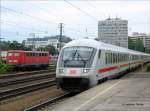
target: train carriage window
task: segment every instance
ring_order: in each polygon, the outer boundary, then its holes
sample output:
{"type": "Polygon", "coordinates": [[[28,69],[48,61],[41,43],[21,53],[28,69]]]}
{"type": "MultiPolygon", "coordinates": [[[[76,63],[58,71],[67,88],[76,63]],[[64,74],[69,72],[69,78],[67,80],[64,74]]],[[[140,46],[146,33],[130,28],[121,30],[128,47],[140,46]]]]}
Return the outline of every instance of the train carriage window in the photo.
{"type": "Polygon", "coordinates": [[[39,53],[36,53],[36,56],[39,56],[39,53]]]}
{"type": "Polygon", "coordinates": [[[117,54],[115,52],[115,63],[117,63],[117,54]]]}
{"type": "Polygon", "coordinates": [[[113,53],[113,63],[115,63],[115,53],[113,53]]]}
{"type": "Polygon", "coordinates": [[[107,53],[107,64],[109,64],[109,53],[107,53]]]}
{"type": "Polygon", "coordinates": [[[117,55],[117,63],[119,63],[119,52],[117,55]]]}
{"type": "Polygon", "coordinates": [[[115,54],[113,52],[113,63],[115,63],[115,54]]]}
{"type": "Polygon", "coordinates": [[[102,57],[101,56],[101,50],[99,50],[98,54],[98,58],[102,57]]]}
{"type": "Polygon", "coordinates": [[[112,53],[110,53],[110,63],[112,63],[112,53]]]}
{"type": "Polygon", "coordinates": [[[28,53],[26,53],[26,56],[30,56],[30,54],[28,53]]]}
{"type": "Polygon", "coordinates": [[[32,56],[35,56],[35,53],[32,53],[32,56]]]}
{"type": "Polygon", "coordinates": [[[14,53],[14,56],[19,56],[19,53],[14,53]]]}
{"type": "Polygon", "coordinates": [[[111,56],[109,52],[108,54],[108,62],[110,65],[111,61],[111,56]]]}
{"type": "Polygon", "coordinates": [[[125,54],[123,54],[123,61],[125,61],[125,54]]]}
{"type": "Polygon", "coordinates": [[[105,53],[105,64],[107,64],[107,53],[105,53]]]}
{"type": "Polygon", "coordinates": [[[116,63],[118,63],[118,54],[116,52],[116,63]]]}
{"type": "Polygon", "coordinates": [[[115,63],[117,63],[117,54],[115,52],[115,63]]]}
{"type": "Polygon", "coordinates": [[[120,62],[119,59],[119,53],[117,54],[118,62],[119,63],[120,62]]]}
{"type": "Polygon", "coordinates": [[[119,54],[119,59],[121,63],[121,54],[119,54]]]}

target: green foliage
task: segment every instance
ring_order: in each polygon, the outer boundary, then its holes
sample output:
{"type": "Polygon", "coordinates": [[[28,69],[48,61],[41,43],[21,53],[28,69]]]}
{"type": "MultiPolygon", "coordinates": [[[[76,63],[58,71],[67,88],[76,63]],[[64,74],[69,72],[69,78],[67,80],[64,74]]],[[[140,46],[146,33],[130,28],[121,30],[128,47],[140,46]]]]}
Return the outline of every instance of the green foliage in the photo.
{"type": "Polygon", "coordinates": [[[150,53],[150,49],[145,49],[146,54],[147,53],[150,53]]]}
{"type": "Polygon", "coordinates": [[[143,51],[145,51],[143,41],[139,38],[137,39],[136,40],[135,47],[137,51],[145,52],[143,51]]]}
{"type": "Polygon", "coordinates": [[[13,66],[11,65],[5,64],[1,62],[0,63],[0,73],[4,73],[9,72],[13,70],[13,66]]]}
{"type": "Polygon", "coordinates": [[[150,53],[150,49],[147,49],[144,47],[143,40],[139,38],[134,41],[129,37],[128,40],[128,48],[134,50],[143,52],[150,53]]]}
{"type": "Polygon", "coordinates": [[[36,50],[41,51],[48,51],[49,53],[49,54],[53,55],[58,54],[58,50],[53,46],[51,45],[49,45],[45,47],[40,47],[36,50]]]}
{"type": "Polygon", "coordinates": [[[134,50],[135,48],[135,42],[131,39],[129,37],[128,42],[128,48],[134,50]]]}
{"type": "Polygon", "coordinates": [[[0,44],[1,51],[2,50],[31,50],[30,46],[28,49],[28,47],[24,47],[26,46],[22,43],[18,43],[17,41],[11,41],[13,42],[7,41],[2,41],[0,44]]]}
{"type": "Polygon", "coordinates": [[[150,72],[150,64],[148,64],[146,68],[146,71],[150,72]]]}

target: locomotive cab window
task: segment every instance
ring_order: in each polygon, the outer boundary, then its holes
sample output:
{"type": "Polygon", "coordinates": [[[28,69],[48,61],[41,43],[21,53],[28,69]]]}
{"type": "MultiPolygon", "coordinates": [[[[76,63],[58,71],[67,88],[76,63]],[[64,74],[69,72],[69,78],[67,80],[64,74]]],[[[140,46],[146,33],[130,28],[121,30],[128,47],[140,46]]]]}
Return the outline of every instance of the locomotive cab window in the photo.
{"type": "Polygon", "coordinates": [[[14,53],[14,56],[19,56],[19,53],[14,53]]]}
{"type": "Polygon", "coordinates": [[[91,47],[77,46],[71,46],[73,47],[64,48],[62,51],[61,57],[62,59],[58,62],[60,62],[60,66],[67,67],[84,67],[88,68],[91,67],[91,66],[93,62],[93,61],[96,51],[97,50],[91,47]]]}
{"type": "Polygon", "coordinates": [[[9,51],[8,56],[13,56],[13,54],[14,53],[10,52],[9,51]]]}

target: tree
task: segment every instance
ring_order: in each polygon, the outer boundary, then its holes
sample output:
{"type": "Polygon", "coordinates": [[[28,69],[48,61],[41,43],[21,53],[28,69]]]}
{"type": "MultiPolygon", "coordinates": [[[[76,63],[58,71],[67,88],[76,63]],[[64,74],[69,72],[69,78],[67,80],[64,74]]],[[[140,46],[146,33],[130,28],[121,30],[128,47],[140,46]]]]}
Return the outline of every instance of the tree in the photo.
{"type": "Polygon", "coordinates": [[[146,53],[150,53],[150,49],[147,49],[146,47],[145,51],[146,53]]]}
{"type": "Polygon", "coordinates": [[[2,41],[0,45],[0,48],[3,50],[31,50],[31,48],[30,47],[26,47],[24,44],[20,43],[19,43],[16,41],[11,42],[9,41],[2,41]]]}
{"type": "Polygon", "coordinates": [[[39,51],[48,51],[49,53],[49,54],[53,55],[58,54],[58,50],[53,46],[52,45],[48,45],[45,47],[40,47],[36,49],[39,51]]]}
{"type": "Polygon", "coordinates": [[[50,45],[49,45],[45,47],[46,49],[49,53],[49,54],[53,55],[58,54],[58,50],[57,49],[56,50],[54,46],[50,45]]]}
{"type": "Polygon", "coordinates": [[[135,50],[135,42],[130,38],[128,38],[128,48],[134,50],[135,50]]]}
{"type": "Polygon", "coordinates": [[[136,38],[135,49],[135,50],[139,51],[144,52],[145,50],[143,42],[143,39],[142,41],[139,37],[137,40],[136,38]]]}

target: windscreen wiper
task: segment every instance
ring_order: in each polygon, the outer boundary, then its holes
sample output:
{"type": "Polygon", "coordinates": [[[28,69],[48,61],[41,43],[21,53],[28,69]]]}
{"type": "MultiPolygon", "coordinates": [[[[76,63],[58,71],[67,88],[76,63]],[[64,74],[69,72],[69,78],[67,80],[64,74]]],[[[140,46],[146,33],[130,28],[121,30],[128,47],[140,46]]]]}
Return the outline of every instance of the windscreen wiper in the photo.
{"type": "Polygon", "coordinates": [[[81,56],[79,52],[78,51],[78,55],[81,59],[82,62],[83,60],[84,66],[85,68],[86,60],[84,60],[82,56],[81,56]]]}

